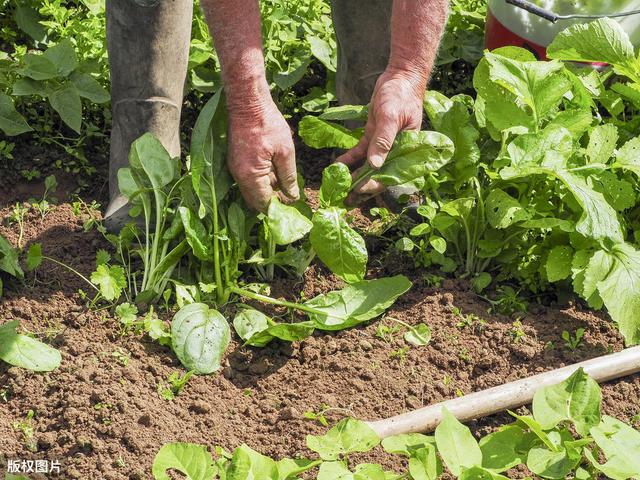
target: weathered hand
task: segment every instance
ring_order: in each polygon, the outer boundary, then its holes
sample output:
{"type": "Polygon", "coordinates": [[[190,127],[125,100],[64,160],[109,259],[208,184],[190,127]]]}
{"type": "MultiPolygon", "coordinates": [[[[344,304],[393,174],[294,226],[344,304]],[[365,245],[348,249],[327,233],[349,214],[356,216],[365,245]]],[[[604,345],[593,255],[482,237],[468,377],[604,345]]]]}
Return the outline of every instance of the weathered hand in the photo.
{"type": "Polygon", "coordinates": [[[295,200],[299,198],[294,147],[291,131],[287,123],[273,102],[269,101],[266,105],[229,114],[229,149],[228,168],[238,184],[241,192],[249,207],[265,212],[270,200],[278,188],[290,199],[295,200]]]}
{"type": "MultiPolygon", "coordinates": [[[[336,161],[344,163],[353,168],[359,169],[366,161],[371,168],[378,169],[382,166],[391,148],[398,133],[405,130],[419,130],[422,122],[423,97],[425,85],[423,80],[409,72],[391,69],[387,69],[379,78],[376,84],[370,105],[368,119],[365,129],[364,135],[356,146],[339,157],[336,161]]],[[[375,180],[368,180],[357,187],[350,199],[353,204],[380,193],[384,190],[384,186],[375,180]]],[[[356,170],[353,175],[355,179],[360,171],[356,170]]]]}

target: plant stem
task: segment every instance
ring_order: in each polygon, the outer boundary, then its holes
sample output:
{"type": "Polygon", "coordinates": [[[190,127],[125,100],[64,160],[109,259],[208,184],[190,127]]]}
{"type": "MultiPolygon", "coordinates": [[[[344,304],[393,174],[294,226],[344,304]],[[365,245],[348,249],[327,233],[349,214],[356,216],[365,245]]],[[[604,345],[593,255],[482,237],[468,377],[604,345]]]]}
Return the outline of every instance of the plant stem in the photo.
{"type": "Polygon", "coordinates": [[[99,288],[95,286],[92,282],[79,272],[73,268],[61,262],[50,257],[44,256],[42,256],[42,258],[65,268],[75,274],[82,279],[95,290],[99,293],[101,293],[100,292],[99,288]]]}
{"type": "Polygon", "coordinates": [[[281,306],[319,315],[326,315],[326,312],[318,309],[301,304],[296,303],[283,300],[280,300],[260,294],[246,290],[236,286],[231,286],[229,291],[243,297],[263,302],[264,303],[281,306]]]}

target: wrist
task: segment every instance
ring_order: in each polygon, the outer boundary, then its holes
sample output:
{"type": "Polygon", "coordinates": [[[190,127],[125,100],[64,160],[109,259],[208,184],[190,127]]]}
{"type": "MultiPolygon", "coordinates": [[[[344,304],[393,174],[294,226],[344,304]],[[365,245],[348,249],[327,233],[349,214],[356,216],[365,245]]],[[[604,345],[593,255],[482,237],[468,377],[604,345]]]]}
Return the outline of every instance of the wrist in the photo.
{"type": "Polygon", "coordinates": [[[407,63],[403,62],[391,61],[383,74],[387,77],[394,78],[402,80],[408,83],[415,92],[421,99],[427,86],[428,80],[430,76],[430,69],[426,66],[420,66],[416,64],[407,63]]]}
{"type": "Polygon", "coordinates": [[[245,77],[238,81],[226,81],[224,87],[227,100],[227,107],[230,118],[249,118],[258,116],[270,109],[273,103],[269,88],[264,75],[258,75],[253,78],[245,77]]]}

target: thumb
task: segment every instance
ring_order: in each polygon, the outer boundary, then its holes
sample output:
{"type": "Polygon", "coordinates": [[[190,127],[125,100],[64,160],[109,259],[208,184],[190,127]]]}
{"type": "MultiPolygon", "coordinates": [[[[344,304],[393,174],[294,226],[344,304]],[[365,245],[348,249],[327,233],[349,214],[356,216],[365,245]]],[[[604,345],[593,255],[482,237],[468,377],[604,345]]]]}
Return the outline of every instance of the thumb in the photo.
{"type": "Polygon", "coordinates": [[[299,200],[299,188],[297,180],[295,153],[293,146],[289,147],[286,147],[276,153],[273,158],[273,163],[279,186],[283,193],[292,200],[299,200]]]}
{"type": "Polygon", "coordinates": [[[389,121],[377,127],[369,145],[367,157],[370,167],[377,170],[381,168],[385,161],[392,147],[399,129],[389,121]]]}

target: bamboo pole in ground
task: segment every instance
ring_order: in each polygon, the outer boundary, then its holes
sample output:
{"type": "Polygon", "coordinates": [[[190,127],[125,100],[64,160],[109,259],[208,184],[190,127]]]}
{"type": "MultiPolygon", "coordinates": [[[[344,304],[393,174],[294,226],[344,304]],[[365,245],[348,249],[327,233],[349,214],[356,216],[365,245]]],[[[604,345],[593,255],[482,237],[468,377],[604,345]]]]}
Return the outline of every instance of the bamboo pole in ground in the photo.
{"type": "Polygon", "coordinates": [[[562,382],[581,367],[595,380],[600,383],[640,372],[640,346],[636,346],[608,355],[599,357],[484,390],[421,408],[385,419],[367,422],[369,426],[375,430],[381,438],[403,433],[422,432],[432,432],[441,421],[442,407],[446,407],[461,422],[476,419],[531,403],[535,393],[538,389],[562,382]]]}

